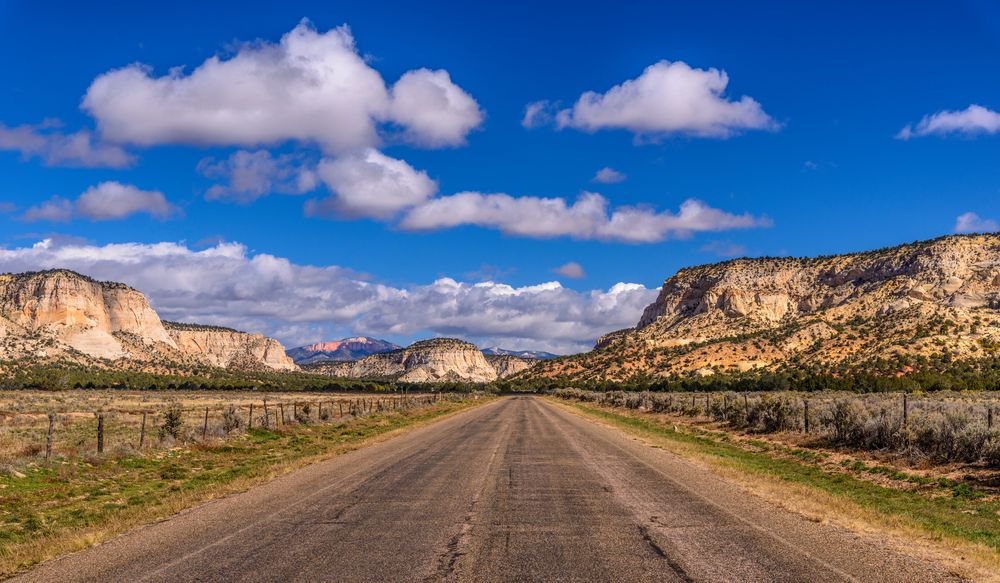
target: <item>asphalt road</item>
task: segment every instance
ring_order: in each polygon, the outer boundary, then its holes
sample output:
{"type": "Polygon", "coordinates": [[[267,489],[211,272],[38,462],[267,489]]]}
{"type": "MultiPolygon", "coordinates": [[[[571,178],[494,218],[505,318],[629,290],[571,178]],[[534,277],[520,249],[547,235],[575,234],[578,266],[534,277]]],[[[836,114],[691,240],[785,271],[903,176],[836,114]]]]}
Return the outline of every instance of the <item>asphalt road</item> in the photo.
{"type": "Polygon", "coordinates": [[[503,399],[386,441],[301,470],[240,495],[214,501],[163,522],[141,528],[86,551],[47,563],[19,578],[24,581],[391,581],[905,581],[909,583],[955,579],[940,566],[889,550],[883,543],[780,510],[675,456],[643,444],[614,429],[600,426],[533,397],[503,399]]]}

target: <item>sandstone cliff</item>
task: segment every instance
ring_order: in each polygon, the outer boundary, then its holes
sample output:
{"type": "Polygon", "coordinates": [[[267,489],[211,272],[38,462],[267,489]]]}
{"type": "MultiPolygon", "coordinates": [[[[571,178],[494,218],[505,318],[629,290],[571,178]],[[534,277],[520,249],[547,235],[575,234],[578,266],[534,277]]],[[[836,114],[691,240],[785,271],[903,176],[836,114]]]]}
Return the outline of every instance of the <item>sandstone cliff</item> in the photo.
{"type": "Polygon", "coordinates": [[[16,357],[21,341],[37,340],[59,352],[59,347],[54,342],[95,358],[118,359],[129,355],[117,333],[130,334],[141,338],[149,344],[162,344],[170,348],[176,347],[143,294],[123,284],[95,281],[70,271],[56,271],[0,275],[0,328],[4,328],[6,340],[4,347],[5,357],[16,357]]]}
{"type": "Polygon", "coordinates": [[[297,366],[287,355],[283,347],[278,341],[259,334],[241,332],[227,328],[165,322],[167,330],[180,351],[186,354],[193,355],[212,366],[245,370],[296,370],[297,366]]]}
{"type": "Polygon", "coordinates": [[[486,355],[486,360],[495,370],[498,378],[505,378],[521,372],[530,368],[539,362],[539,359],[528,359],[511,355],[486,355]]]}
{"type": "Polygon", "coordinates": [[[494,381],[498,376],[497,371],[474,344],[455,339],[440,338],[417,342],[405,348],[391,352],[373,355],[354,362],[321,364],[314,370],[341,377],[389,380],[396,380],[404,382],[469,382],[484,383],[494,381]]]}
{"type": "Polygon", "coordinates": [[[612,333],[600,339],[594,352],[544,363],[528,372],[534,376],[623,379],[637,375],[664,375],[689,372],[707,374],[720,371],[780,368],[784,366],[812,366],[831,371],[881,360],[896,364],[900,374],[926,360],[970,359],[994,353],[1000,340],[1000,235],[951,236],[870,252],[814,258],[778,258],[742,259],[685,269],[666,280],[655,302],[647,307],[636,328],[612,333]]]}
{"type": "Polygon", "coordinates": [[[69,360],[90,365],[106,362],[139,368],[161,364],[227,366],[233,368],[288,370],[296,368],[278,342],[260,335],[200,327],[196,330],[168,330],[142,293],[124,284],[97,281],[68,270],[0,275],[0,359],[26,359],[39,362],[49,359],[69,360]]]}

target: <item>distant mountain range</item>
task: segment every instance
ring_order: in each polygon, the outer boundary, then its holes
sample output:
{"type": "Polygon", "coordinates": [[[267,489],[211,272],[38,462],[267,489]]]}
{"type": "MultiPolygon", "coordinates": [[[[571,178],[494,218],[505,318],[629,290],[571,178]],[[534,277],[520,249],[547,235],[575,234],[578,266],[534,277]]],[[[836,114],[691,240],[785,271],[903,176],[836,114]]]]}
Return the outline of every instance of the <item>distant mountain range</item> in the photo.
{"type": "Polygon", "coordinates": [[[318,362],[306,368],[311,372],[346,378],[377,380],[390,380],[415,383],[460,382],[486,383],[519,373],[539,364],[539,359],[525,359],[509,355],[485,355],[472,343],[450,338],[435,338],[416,342],[403,349],[372,355],[352,362],[318,362]]]}
{"type": "Polygon", "coordinates": [[[545,360],[556,358],[560,356],[552,353],[541,351],[518,351],[505,349],[498,347],[490,347],[481,350],[485,355],[492,356],[513,356],[524,359],[545,360]]]}
{"type": "Polygon", "coordinates": [[[358,360],[374,354],[384,353],[399,349],[402,347],[388,341],[361,336],[334,341],[322,342],[287,350],[288,356],[298,364],[312,364],[324,362],[341,362],[358,360]]]}
{"type": "MultiPolygon", "coordinates": [[[[297,364],[302,365],[326,362],[345,362],[359,360],[368,356],[389,352],[401,349],[399,345],[383,340],[362,336],[333,341],[321,342],[288,350],[287,355],[297,364]]],[[[559,355],[541,351],[522,351],[510,350],[498,347],[490,347],[481,350],[485,356],[511,356],[528,360],[546,360],[559,357],[559,355]]]]}

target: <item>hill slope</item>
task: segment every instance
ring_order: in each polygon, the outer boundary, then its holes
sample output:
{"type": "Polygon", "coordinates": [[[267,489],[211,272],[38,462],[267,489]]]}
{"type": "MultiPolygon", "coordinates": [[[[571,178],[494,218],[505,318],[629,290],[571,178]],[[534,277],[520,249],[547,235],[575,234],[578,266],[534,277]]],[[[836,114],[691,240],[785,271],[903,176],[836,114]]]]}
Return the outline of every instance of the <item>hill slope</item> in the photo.
{"type": "Polygon", "coordinates": [[[544,362],[521,376],[525,378],[568,378],[624,380],[639,375],[662,376],[687,373],[710,374],[714,372],[803,367],[834,373],[855,369],[878,369],[889,374],[901,374],[929,364],[993,355],[1000,344],[1000,236],[993,234],[948,237],[862,253],[812,258],[777,258],[743,259],[683,269],[665,281],[656,301],[647,307],[636,327],[612,333],[600,339],[593,352],[544,362]]]}

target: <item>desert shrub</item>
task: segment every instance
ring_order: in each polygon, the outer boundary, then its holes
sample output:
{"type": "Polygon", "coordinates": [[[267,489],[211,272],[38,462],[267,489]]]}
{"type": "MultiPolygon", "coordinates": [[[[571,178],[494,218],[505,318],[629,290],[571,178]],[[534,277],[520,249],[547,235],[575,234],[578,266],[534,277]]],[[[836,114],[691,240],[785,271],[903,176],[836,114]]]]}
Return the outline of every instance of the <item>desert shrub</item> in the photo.
{"type": "Polygon", "coordinates": [[[711,401],[708,410],[709,416],[715,421],[725,421],[728,417],[728,408],[725,399],[720,400],[716,399],[711,401]]]}
{"type": "Polygon", "coordinates": [[[307,403],[299,407],[297,407],[295,412],[294,417],[297,422],[301,424],[306,424],[310,423],[311,406],[307,403]]]}
{"type": "Polygon", "coordinates": [[[660,413],[669,412],[672,407],[672,395],[659,394],[655,394],[650,397],[650,410],[653,412],[660,413]]]}
{"type": "Polygon", "coordinates": [[[43,444],[39,443],[30,443],[21,448],[20,456],[28,458],[38,457],[43,454],[45,448],[43,444]]]}
{"type": "Polygon", "coordinates": [[[887,449],[902,449],[905,445],[905,438],[901,416],[891,411],[885,407],[881,407],[876,414],[872,415],[865,414],[861,421],[861,433],[858,437],[861,443],[855,444],[868,449],[880,450],[887,449]]]}
{"type": "Polygon", "coordinates": [[[969,415],[962,411],[935,412],[930,412],[914,421],[912,431],[913,446],[923,455],[942,461],[956,461],[977,459],[986,439],[986,429],[976,430],[969,415]]]}
{"type": "Polygon", "coordinates": [[[243,420],[237,408],[233,405],[230,405],[223,410],[223,418],[222,429],[225,434],[229,434],[233,431],[240,429],[243,425],[243,420]]]}
{"type": "Polygon", "coordinates": [[[331,414],[329,408],[325,409],[324,410],[321,406],[319,413],[319,419],[322,421],[327,421],[331,418],[331,414]]]}
{"type": "Polygon", "coordinates": [[[753,429],[767,433],[797,428],[797,418],[794,407],[785,399],[766,395],[750,406],[747,423],[753,429]]]}
{"type": "Polygon", "coordinates": [[[834,403],[830,409],[823,414],[823,424],[828,426],[832,432],[831,439],[836,443],[856,446],[860,444],[863,433],[865,412],[861,404],[851,400],[841,400],[834,403]]]}
{"type": "Polygon", "coordinates": [[[1000,431],[993,429],[986,440],[981,451],[982,459],[991,467],[1000,468],[1000,431]]]}
{"type": "Polygon", "coordinates": [[[159,429],[159,437],[162,440],[168,437],[174,440],[180,439],[183,428],[183,410],[180,404],[175,403],[169,406],[163,413],[163,419],[159,429]]]}

